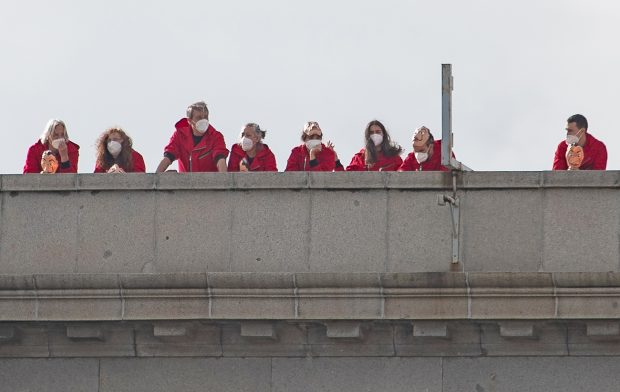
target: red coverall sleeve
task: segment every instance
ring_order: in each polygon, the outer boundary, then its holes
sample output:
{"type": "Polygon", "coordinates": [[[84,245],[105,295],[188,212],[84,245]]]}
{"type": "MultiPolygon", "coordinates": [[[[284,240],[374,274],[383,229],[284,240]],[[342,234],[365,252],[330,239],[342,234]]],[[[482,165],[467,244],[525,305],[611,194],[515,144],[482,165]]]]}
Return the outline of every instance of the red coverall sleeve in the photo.
{"type": "Polygon", "coordinates": [[[300,167],[299,160],[300,162],[300,158],[298,150],[295,148],[293,148],[289,157],[287,161],[287,165],[285,171],[302,171],[304,167],[300,167]]]}
{"type": "Polygon", "coordinates": [[[602,143],[601,143],[596,155],[594,159],[592,170],[606,170],[607,157],[607,153],[606,146],[602,143]]]}
{"type": "Polygon", "coordinates": [[[366,166],[364,161],[364,157],[362,153],[356,153],[353,157],[349,165],[347,166],[346,171],[364,171],[366,170],[366,166]]]}
{"type": "Polygon", "coordinates": [[[264,162],[264,171],[268,171],[277,172],[277,165],[275,156],[272,151],[268,151],[270,152],[266,155],[264,162]]]}
{"type": "Polygon", "coordinates": [[[23,174],[32,173],[40,173],[42,169],[40,165],[41,158],[41,154],[38,154],[38,150],[35,144],[28,149],[27,155],[26,162],[23,169],[23,174]]]}
{"type": "Polygon", "coordinates": [[[216,165],[220,158],[225,160],[228,157],[229,151],[226,146],[222,133],[216,132],[214,135],[212,147],[212,155],[216,165]]]}
{"type": "Polygon", "coordinates": [[[179,136],[177,130],[175,130],[175,131],[172,135],[168,143],[165,147],[164,149],[164,153],[168,153],[172,154],[177,160],[179,158],[180,152],[178,146],[178,140],[179,136]]]}
{"type": "Polygon", "coordinates": [[[133,157],[133,172],[139,172],[144,173],[146,172],[146,168],[144,160],[141,154],[137,153],[136,151],[132,151],[133,157]]]}
{"type": "Polygon", "coordinates": [[[565,155],[566,153],[566,147],[562,147],[567,145],[563,142],[561,142],[558,146],[555,153],[552,170],[567,170],[568,168],[568,164],[567,164],[565,155]]]}
{"type": "Polygon", "coordinates": [[[390,166],[382,170],[385,171],[396,171],[399,169],[403,162],[402,158],[398,155],[395,155],[391,160],[393,164],[393,165],[390,166]]]}
{"type": "Polygon", "coordinates": [[[415,158],[413,153],[409,153],[398,169],[399,172],[406,171],[414,171],[415,169],[413,162],[415,158]]]}
{"type": "Polygon", "coordinates": [[[94,172],[95,173],[106,173],[106,171],[101,167],[97,164],[96,165],[94,172]]]}
{"type": "Polygon", "coordinates": [[[320,153],[317,155],[318,165],[314,166],[308,165],[308,171],[314,171],[312,172],[321,171],[330,172],[334,171],[335,167],[335,153],[331,150],[325,147],[324,146],[320,153]]]}
{"type": "Polygon", "coordinates": [[[70,163],[70,167],[65,169],[66,168],[62,168],[62,164],[60,161],[57,171],[57,173],[77,173],[78,168],[79,150],[76,148],[70,148],[68,152],[69,161],[70,163]]]}
{"type": "Polygon", "coordinates": [[[241,158],[238,154],[234,153],[235,151],[235,146],[234,144],[232,148],[231,146],[231,151],[228,162],[227,169],[230,172],[239,172],[240,170],[240,165],[241,158]]]}

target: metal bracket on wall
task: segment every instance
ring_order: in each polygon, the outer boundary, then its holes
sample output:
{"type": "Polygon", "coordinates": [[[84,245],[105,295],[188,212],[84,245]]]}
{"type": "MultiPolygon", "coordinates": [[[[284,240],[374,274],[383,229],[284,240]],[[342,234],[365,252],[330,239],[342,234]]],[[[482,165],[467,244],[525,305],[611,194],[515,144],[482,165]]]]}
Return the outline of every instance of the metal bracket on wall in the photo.
{"type": "Polygon", "coordinates": [[[453,193],[452,195],[440,194],[438,196],[438,204],[443,207],[447,202],[450,207],[452,227],[452,263],[455,264],[459,262],[459,238],[460,216],[460,201],[457,195],[456,188],[456,180],[457,172],[452,170],[453,193]]]}

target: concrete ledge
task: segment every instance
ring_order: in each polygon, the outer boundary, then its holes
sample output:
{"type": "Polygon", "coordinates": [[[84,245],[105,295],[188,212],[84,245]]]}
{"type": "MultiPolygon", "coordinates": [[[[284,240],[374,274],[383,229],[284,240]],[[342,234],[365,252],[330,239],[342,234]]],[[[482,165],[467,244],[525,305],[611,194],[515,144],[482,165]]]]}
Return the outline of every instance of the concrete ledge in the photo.
{"type": "Polygon", "coordinates": [[[95,174],[80,174],[77,176],[76,185],[80,190],[105,190],[109,191],[120,190],[124,191],[131,190],[144,190],[155,189],[158,177],[158,174],[126,173],[125,175],[113,176],[101,173],[95,174]]]}
{"type": "MultiPolygon", "coordinates": [[[[0,175],[1,192],[29,191],[34,192],[98,190],[104,191],[123,190],[218,190],[287,189],[436,189],[452,189],[452,174],[443,172],[342,172],[330,173],[280,172],[276,173],[184,173],[139,174],[135,173],[121,176],[112,176],[99,174],[21,175],[0,175]]],[[[457,174],[457,184],[460,189],[527,189],[550,188],[620,188],[620,171],[545,171],[543,172],[466,172],[457,174]]]]}
{"type": "Polygon", "coordinates": [[[207,273],[208,287],[211,289],[225,289],[229,288],[236,289],[294,289],[294,281],[293,274],[283,273],[207,273]]]}
{"type": "Polygon", "coordinates": [[[511,319],[518,320],[578,320],[611,319],[620,318],[620,285],[616,274],[596,273],[562,273],[558,275],[547,273],[429,273],[394,274],[354,273],[297,274],[285,273],[180,273],[175,274],[74,274],[18,276],[0,275],[0,321],[83,321],[231,319],[246,320],[458,320],[466,319],[491,320],[511,319]]]}
{"type": "Polygon", "coordinates": [[[207,276],[203,273],[165,273],[163,274],[125,274],[119,275],[120,287],[125,290],[130,289],[207,289],[207,276]]]}
{"type": "Polygon", "coordinates": [[[523,272],[469,272],[467,275],[468,286],[472,288],[545,288],[547,287],[552,288],[554,284],[551,273],[523,272]]]}

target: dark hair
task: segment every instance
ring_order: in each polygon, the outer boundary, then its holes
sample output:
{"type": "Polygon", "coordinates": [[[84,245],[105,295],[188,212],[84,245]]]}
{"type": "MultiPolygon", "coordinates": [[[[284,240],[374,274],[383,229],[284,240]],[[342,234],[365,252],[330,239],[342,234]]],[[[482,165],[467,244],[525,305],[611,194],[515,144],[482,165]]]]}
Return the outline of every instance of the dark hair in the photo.
{"type": "Polygon", "coordinates": [[[392,142],[391,138],[384,125],[379,120],[373,120],[367,124],[364,134],[365,142],[365,161],[366,165],[373,165],[377,160],[377,156],[374,144],[370,138],[370,130],[371,126],[375,125],[380,127],[383,133],[383,140],[380,146],[382,153],[386,156],[393,156],[401,154],[402,150],[402,147],[396,143],[392,142]]]}
{"type": "Polygon", "coordinates": [[[584,128],[586,131],[588,128],[588,124],[587,120],[583,115],[579,114],[574,114],[567,119],[567,123],[576,123],[576,124],[579,129],[584,128]]]}

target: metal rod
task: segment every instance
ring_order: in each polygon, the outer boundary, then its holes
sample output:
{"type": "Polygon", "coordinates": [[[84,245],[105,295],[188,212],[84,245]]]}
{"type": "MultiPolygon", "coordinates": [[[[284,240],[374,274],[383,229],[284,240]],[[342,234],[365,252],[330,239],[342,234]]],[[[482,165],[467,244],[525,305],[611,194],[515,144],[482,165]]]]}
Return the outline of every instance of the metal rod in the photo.
{"type": "Polygon", "coordinates": [[[451,64],[442,64],[442,133],[441,164],[447,167],[451,167],[452,135],[452,92],[453,88],[451,64]]]}

